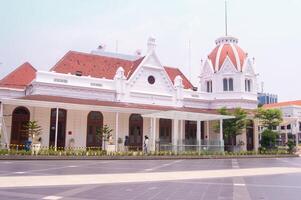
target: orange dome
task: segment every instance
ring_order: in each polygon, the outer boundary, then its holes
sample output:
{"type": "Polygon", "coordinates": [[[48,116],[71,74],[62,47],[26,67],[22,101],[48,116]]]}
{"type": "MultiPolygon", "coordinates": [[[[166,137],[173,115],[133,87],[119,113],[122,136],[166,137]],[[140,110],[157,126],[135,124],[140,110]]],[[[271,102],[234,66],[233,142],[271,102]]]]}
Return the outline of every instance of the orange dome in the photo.
{"type": "Polygon", "coordinates": [[[213,66],[215,72],[220,70],[224,62],[227,57],[228,56],[231,61],[238,71],[242,71],[242,68],[245,60],[247,56],[247,54],[237,45],[238,41],[236,38],[227,36],[228,37],[223,37],[216,40],[216,45],[217,45],[213,50],[208,56],[208,59],[212,61],[211,62],[213,66]]]}

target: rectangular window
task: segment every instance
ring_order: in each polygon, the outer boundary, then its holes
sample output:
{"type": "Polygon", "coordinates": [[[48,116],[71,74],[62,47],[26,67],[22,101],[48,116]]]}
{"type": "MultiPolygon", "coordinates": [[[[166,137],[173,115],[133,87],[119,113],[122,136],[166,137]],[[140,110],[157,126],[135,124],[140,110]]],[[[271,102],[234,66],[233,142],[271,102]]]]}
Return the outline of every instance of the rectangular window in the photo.
{"type": "Polygon", "coordinates": [[[228,79],[223,79],[223,89],[224,91],[228,91],[228,79]]]}
{"type": "Polygon", "coordinates": [[[228,78],[229,84],[229,91],[233,91],[234,90],[233,87],[234,89],[233,84],[233,79],[231,77],[229,80],[228,78]]]}
{"type": "Polygon", "coordinates": [[[208,93],[212,93],[212,81],[206,81],[206,90],[208,93]]]}

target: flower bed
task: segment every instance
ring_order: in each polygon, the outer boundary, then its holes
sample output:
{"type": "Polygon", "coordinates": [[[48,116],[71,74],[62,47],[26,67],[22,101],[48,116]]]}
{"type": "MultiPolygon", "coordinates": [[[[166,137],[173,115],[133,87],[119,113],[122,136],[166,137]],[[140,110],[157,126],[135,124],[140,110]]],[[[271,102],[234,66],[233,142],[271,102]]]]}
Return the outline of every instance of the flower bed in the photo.
{"type": "Polygon", "coordinates": [[[119,159],[132,157],[151,158],[214,158],[222,158],[245,157],[257,157],[290,156],[296,156],[293,154],[289,154],[287,150],[283,149],[273,150],[258,151],[254,151],[224,152],[200,151],[185,151],[181,152],[167,151],[157,151],[146,154],[141,151],[112,152],[108,155],[106,151],[97,148],[59,149],[56,150],[52,148],[41,148],[37,155],[31,157],[31,151],[20,150],[14,149],[1,149],[0,154],[1,158],[5,159],[5,157],[25,157],[23,158],[36,157],[44,158],[51,157],[62,157],[66,158],[69,157],[76,158],[74,157],[82,158],[86,158],[90,157],[102,159],[102,158],[107,159],[119,159]]]}

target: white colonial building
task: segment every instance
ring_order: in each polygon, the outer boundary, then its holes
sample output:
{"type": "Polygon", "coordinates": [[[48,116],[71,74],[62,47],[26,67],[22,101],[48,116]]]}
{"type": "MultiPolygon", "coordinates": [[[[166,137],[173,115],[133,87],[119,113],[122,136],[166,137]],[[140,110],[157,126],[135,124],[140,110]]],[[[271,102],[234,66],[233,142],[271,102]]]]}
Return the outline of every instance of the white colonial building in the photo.
{"type": "MultiPolygon", "coordinates": [[[[185,149],[189,148],[216,149],[223,148],[224,144],[222,130],[217,131],[214,124],[218,122],[222,128],[222,120],[232,117],[219,115],[216,109],[223,107],[232,108],[240,107],[249,110],[255,109],[257,105],[256,75],[254,71],[254,62],[238,45],[238,39],[229,36],[216,39],[216,46],[200,67],[199,81],[196,87],[192,84],[178,68],[163,66],[155,50],[156,46],[154,37],[147,40],[147,53],[143,56],[139,53],[135,55],[127,55],[108,52],[101,47],[90,53],[84,53],[72,51],[67,52],[49,71],[36,70],[29,63],[25,63],[9,74],[0,81],[0,94],[1,108],[0,113],[2,137],[2,143],[22,145],[29,137],[21,133],[23,125],[30,120],[36,120],[42,128],[41,142],[43,146],[66,147],[70,146],[81,147],[98,147],[102,145],[96,136],[97,130],[106,124],[113,129],[113,136],[117,150],[123,149],[124,139],[128,137],[128,143],[131,149],[141,149],[144,135],[150,136],[150,149],[185,149]]],[[[253,124],[236,140],[245,142],[244,148],[249,150],[257,148],[258,143],[255,125],[253,124]]]]}
{"type": "Polygon", "coordinates": [[[277,141],[279,145],[284,145],[288,140],[289,139],[295,140],[297,147],[301,140],[301,100],[297,100],[295,101],[290,101],[282,102],[271,104],[267,104],[263,106],[266,109],[280,109],[282,112],[283,117],[283,121],[281,123],[278,127],[274,127],[274,130],[278,132],[278,136],[277,141]]]}

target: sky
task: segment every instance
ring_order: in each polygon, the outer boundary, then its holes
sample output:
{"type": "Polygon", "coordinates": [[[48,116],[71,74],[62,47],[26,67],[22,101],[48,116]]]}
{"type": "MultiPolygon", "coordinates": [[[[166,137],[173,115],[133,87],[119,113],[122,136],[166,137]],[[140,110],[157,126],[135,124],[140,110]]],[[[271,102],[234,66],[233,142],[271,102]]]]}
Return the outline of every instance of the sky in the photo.
{"type": "MultiPolygon", "coordinates": [[[[98,45],[104,44],[107,51],[132,54],[139,48],[145,54],[147,39],[153,36],[156,40],[156,52],[162,64],[180,68],[189,79],[196,85],[201,68],[201,60],[206,58],[215,46],[214,40],[225,35],[224,10],[224,0],[88,0],[0,0],[0,79],[26,61],[30,62],[37,70],[48,70],[70,50],[86,52],[96,49],[98,45]]],[[[228,0],[228,35],[234,36],[239,39],[239,45],[251,57],[255,58],[255,70],[259,75],[258,86],[264,81],[264,92],[279,94],[279,101],[301,99],[301,87],[299,83],[301,71],[301,28],[300,24],[301,16],[301,0],[228,0]]]]}

